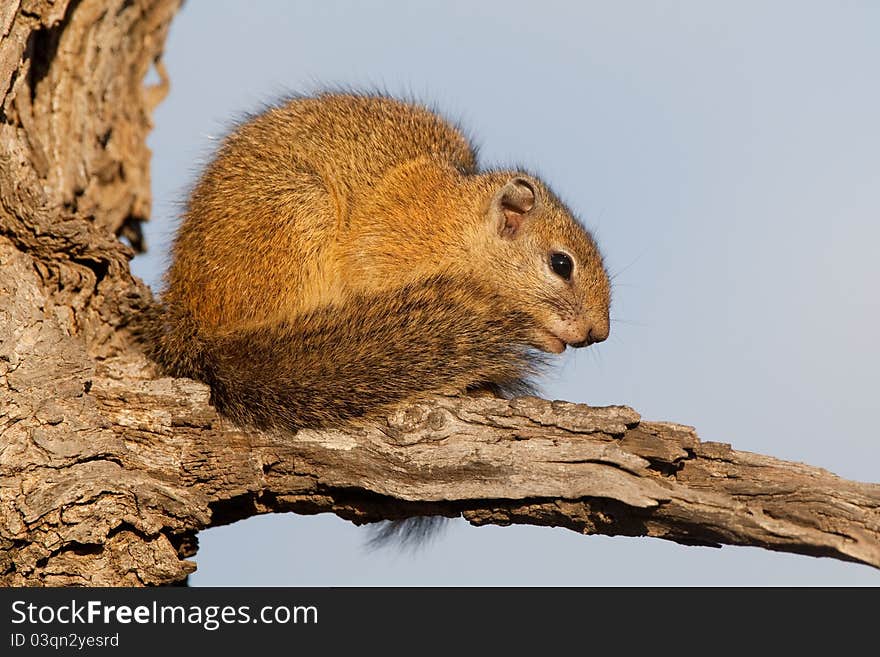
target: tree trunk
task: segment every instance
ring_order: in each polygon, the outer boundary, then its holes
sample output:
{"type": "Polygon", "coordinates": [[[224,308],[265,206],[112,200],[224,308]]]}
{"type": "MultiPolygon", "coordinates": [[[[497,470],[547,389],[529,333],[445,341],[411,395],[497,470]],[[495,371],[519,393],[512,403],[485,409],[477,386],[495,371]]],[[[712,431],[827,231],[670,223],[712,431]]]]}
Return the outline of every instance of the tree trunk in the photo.
{"type": "Polygon", "coordinates": [[[700,442],[690,427],[643,421],[626,407],[595,408],[532,398],[513,400],[443,397],[405,405],[380,422],[341,432],[304,431],[291,435],[239,431],[214,413],[206,386],[189,380],[162,378],[134,345],[132,325],[153,304],[150,291],[129,273],[128,261],[141,246],[140,225],[150,214],[148,133],[151,111],[167,90],[160,51],[179,0],[39,0],[6,3],[0,12],[0,381],[0,582],[9,585],[135,585],[176,583],[192,573],[197,531],[266,511],[333,512],[357,522],[425,514],[463,515],[474,523],[561,525],[586,534],[651,535],[688,544],[740,544],[844,559],[880,566],[880,486],[846,481],[819,469],[700,442]],[[143,79],[154,63],[163,82],[145,89],[143,79]]]}

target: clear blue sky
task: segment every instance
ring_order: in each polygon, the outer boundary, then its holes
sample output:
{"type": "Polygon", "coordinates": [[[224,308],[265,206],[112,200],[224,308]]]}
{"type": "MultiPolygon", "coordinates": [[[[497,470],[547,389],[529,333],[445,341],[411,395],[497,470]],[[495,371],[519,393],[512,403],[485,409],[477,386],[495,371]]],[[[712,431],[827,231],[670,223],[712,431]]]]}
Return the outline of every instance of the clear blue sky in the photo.
{"type": "MultiPolygon", "coordinates": [[[[880,316],[880,4],[872,2],[468,2],[227,2],[190,0],[173,24],[165,56],[172,92],[156,112],[152,136],[154,215],[146,230],[151,252],[134,260],[135,272],[155,287],[161,279],[181,202],[199,167],[234,117],[288,91],[309,92],[330,85],[377,88],[431,102],[464,124],[479,144],[483,164],[522,164],[540,173],[592,228],[615,274],[612,335],[608,342],[563,357],[544,383],[545,396],[593,404],[628,403],[647,417],[695,425],[702,439],[824,467],[846,478],[880,482],[880,350],[877,339],[880,316]]],[[[193,585],[524,584],[880,584],[880,572],[857,565],[743,548],[691,548],[652,539],[589,537],[550,527],[473,528],[458,520],[434,544],[417,554],[365,551],[364,531],[332,516],[275,515],[202,532],[193,585]]]]}

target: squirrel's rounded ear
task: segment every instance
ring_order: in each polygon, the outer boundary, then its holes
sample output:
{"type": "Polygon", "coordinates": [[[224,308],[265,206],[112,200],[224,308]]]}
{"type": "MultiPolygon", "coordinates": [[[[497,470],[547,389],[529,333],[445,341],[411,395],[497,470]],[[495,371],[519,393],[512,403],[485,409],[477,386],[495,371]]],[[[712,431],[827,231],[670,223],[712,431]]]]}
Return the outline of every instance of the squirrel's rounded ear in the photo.
{"type": "Polygon", "coordinates": [[[491,215],[495,219],[498,232],[501,237],[511,239],[517,236],[529,212],[534,209],[536,202],[536,193],[532,182],[522,177],[513,177],[498,190],[492,201],[491,215]]]}

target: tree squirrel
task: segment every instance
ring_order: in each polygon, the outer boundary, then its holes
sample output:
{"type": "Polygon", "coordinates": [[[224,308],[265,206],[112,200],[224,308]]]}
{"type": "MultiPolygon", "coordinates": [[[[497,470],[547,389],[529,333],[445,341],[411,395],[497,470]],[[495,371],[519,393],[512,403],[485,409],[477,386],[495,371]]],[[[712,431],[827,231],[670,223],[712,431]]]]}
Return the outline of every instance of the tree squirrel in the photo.
{"type": "Polygon", "coordinates": [[[172,375],[193,377],[209,383],[216,408],[237,423],[262,428],[327,428],[379,413],[404,399],[439,390],[520,391],[534,372],[543,352],[556,353],[604,340],[609,332],[610,285],[596,243],[560,201],[538,178],[518,171],[480,171],[474,150],[459,130],[426,108],[385,97],[330,93],[294,99],[248,119],[226,138],[191,193],[174,245],[151,355],[172,375]]]}

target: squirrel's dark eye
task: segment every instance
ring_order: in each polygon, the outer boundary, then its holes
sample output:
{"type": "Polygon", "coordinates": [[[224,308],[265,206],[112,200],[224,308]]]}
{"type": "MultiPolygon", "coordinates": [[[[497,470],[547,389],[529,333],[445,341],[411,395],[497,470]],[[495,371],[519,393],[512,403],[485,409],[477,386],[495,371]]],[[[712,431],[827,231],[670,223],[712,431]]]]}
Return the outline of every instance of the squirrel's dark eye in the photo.
{"type": "Polygon", "coordinates": [[[559,276],[565,280],[569,280],[572,274],[573,264],[571,258],[566,253],[557,252],[550,255],[550,265],[553,271],[559,276]]]}

